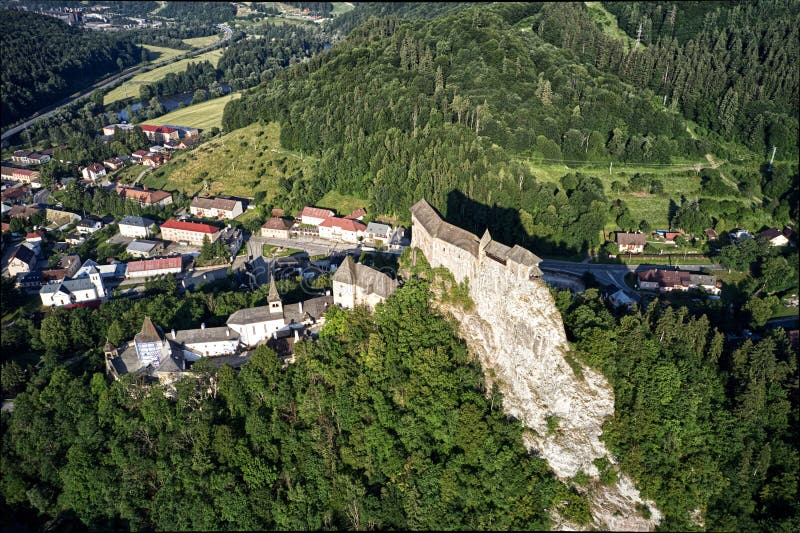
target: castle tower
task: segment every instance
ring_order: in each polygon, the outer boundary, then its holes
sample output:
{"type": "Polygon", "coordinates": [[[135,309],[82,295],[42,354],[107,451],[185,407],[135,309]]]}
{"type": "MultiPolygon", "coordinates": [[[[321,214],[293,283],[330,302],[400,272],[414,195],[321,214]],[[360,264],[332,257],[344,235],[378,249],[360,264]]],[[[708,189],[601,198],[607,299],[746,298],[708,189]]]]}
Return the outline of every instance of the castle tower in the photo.
{"type": "Polygon", "coordinates": [[[273,274],[270,272],[270,286],[268,296],[268,301],[270,314],[282,314],[283,312],[282,301],[278,292],[273,274]]]}
{"type": "Polygon", "coordinates": [[[105,298],[106,295],[104,289],[100,273],[96,269],[92,268],[92,270],[89,275],[91,281],[95,287],[97,294],[98,298],[105,298]]]}

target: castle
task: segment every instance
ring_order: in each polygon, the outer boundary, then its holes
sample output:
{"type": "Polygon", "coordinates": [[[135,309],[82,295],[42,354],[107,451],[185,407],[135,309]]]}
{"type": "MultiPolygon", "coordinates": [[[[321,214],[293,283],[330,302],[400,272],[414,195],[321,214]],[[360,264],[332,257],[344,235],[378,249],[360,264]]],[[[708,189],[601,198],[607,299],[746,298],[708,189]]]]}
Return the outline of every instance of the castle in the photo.
{"type": "Polygon", "coordinates": [[[425,255],[432,267],[442,266],[450,270],[456,281],[460,283],[465,279],[474,279],[481,267],[489,260],[496,266],[501,266],[520,280],[541,279],[542,273],[538,266],[541,259],[528,250],[517,245],[509,247],[492,239],[488,229],[480,239],[470,232],[444,221],[440,215],[425,199],[421,199],[410,208],[413,229],[411,246],[419,248],[425,255]]]}

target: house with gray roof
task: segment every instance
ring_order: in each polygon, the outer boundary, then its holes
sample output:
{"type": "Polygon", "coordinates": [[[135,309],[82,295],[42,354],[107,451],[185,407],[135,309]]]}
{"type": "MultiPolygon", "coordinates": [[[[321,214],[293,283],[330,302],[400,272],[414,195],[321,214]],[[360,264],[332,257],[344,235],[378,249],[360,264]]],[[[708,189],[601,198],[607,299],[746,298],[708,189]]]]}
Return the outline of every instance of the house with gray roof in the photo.
{"type": "Polygon", "coordinates": [[[128,216],[121,219],[118,224],[120,235],[128,237],[141,238],[148,238],[153,232],[152,228],[156,225],[154,221],[143,217],[133,216],[128,216]]]}
{"type": "Polygon", "coordinates": [[[159,254],[163,248],[163,243],[160,241],[141,239],[134,239],[126,248],[126,253],[132,257],[141,258],[150,258],[159,254]]]}
{"type": "Polygon", "coordinates": [[[183,353],[186,358],[191,360],[193,355],[197,357],[203,357],[235,354],[238,350],[240,343],[240,335],[234,330],[229,327],[219,327],[207,328],[203,322],[201,328],[177,331],[173,329],[168,338],[178,344],[190,354],[183,353]]]}
{"type": "Polygon", "coordinates": [[[398,284],[396,280],[384,273],[362,264],[358,264],[353,261],[352,257],[348,255],[336,271],[332,279],[334,303],[345,308],[352,308],[359,305],[364,305],[374,310],[378,303],[383,302],[397,288],[398,284]]]}

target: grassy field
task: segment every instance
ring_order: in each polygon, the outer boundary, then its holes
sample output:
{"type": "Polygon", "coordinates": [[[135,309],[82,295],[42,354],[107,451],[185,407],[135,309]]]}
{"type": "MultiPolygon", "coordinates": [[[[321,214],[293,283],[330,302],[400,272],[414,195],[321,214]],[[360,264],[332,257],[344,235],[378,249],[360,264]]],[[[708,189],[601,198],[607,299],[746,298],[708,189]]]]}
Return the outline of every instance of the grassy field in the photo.
{"type": "Polygon", "coordinates": [[[279,140],[280,128],[276,122],[265,126],[256,123],[206,143],[193,150],[179,154],[171,161],[144,179],[144,183],[155,188],[163,187],[169,190],[179,190],[192,195],[203,189],[205,180],[210,194],[228,194],[252,198],[257,191],[266,191],[266,202],[276,195],[278,178],[295,175],[300,171],[306,176],[313,174],[308,156],[303,162],[299,154],[280,148],[279,140]]]}
{"type": "Polygon", "coordinates": [[[179,109],[157,118],[145,121],[149,124],[159,125],[170,124],[194,127],[202,129],[209,129],[213,127],[221,127],[221,120],[225,104],[230,100],[238,98],[242,94],[237,92],[179,109]]]}
{"type": "Polygon", "coordinates": [[[105,95],[104,100],[104,105],[106,105],[129,98],[138,98],[140,93],[140,86],[152,83],[161,79],[169,73],[172,72],[176,73],[185,71],[189,63],[195,62],[210,61],[215,68],[224,51],[216,49],[199,55],[193,58],[185,59],[157,68],[147,72],[140,73],[105,95]]]}
{"type": "Polygon", "coordinates": [[[348,12],[354,10],[354,5],[350,2],[330,2],[333,6],[332,14],[334,17],[348,12]]]}
{"type": "Polygon", "coordinates": [[[279,246],[275,246],[267,244],[263,244],[262,251],[262,255],[266,257],[277,258],[285,257],[293,255],[298,253],[302,253],[304,251],[302,250],[291,248],[284,248],[279,246]]]}
{"type": "Polygon", "coordinates": [[[141,45],[149,51],[149,60],[152,62],[157,62],[171,59],[184,54],[188,51],[171,48],[162,47],[148,44],[141,45]]]}
{"type": "Polygon", "coordinates": [[[187,44],[195,48],[203,48],[217,42],[221,39],[221,35],[213,35],[202,37],[183,39],[182,41],[187,44]]]}
{"type": "MultiPolygon", "coordinates": [[[[616,17],[605,9],[600,2],[591,2],[584,2],[593,21],[599,24],[605,33],[627,44],[629,48],[635,44],[635,40],[628,36],[624,31],[620,29],[617,23],[616,17]]],[[[644,48],[644,44],[640,44],[640,48],[644,48]]]]}
{"type": "Polygon", "coordinates": [[[349,214],[353,211],[359,208],[366,207],[369,202],[365,199],[350,195],[345,195],[335,191],[329,191],[324,197],[317,202],[317,206],[327,208],[335,211],[340,216],[345,216],[349,214]]]}

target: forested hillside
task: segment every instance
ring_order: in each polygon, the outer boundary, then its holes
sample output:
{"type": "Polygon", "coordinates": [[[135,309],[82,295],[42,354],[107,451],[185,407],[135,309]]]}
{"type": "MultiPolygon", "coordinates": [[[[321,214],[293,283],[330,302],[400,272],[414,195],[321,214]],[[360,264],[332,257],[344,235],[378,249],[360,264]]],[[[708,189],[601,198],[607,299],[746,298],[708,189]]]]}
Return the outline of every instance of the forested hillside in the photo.
{"type": "Polygon", "coordinates": [[[220,23],[231,20],[236,16],[236,8],[231,2],[199,2],[169,1],[156,13],[160,17],[172,18],[182,23],[191,22],[200,22],[209,24],[216,23],[220,23]]]}
{"type": "Polygon", "coordinates": [[[175,324],[177,314],[199,321],[204,314],[224,312],[248,294],[220,294],[213,312],[204,304],[212,294],[181,301],[168,291],[148,301],[113,300],[97,310],[56,310],[43,321],[41,338],[48,341],[47,361],[25,392],[16,396],[13,413],[2,414],[2,513],[6,519],[35,525],[55,516],[62,529],[75,518],[93,530],[146,530],[493,529],[544,530],[550,528],[550,509],[579,524],[589,518],[587,501],[552,476],[544,460],[526,453],[519,422],[506,418],[499,393],[486,395],[484,378],[451,325],[431,308],[426,282],[412,281],[395,293],[373,316],[364,310],[331,310],[319,341],[299,344],[295,363],[283,369],[275,353],[260,346],[241,370],[194,365],[199,377],[180,380],[173,402],[157,387],[137,388],[129,378],[109,385],[101,374],[101,358],[92,348],[98,333],[120,340],[120,321],[139,327],[145,312],[165,328],[175,324]],[[84,370],[56,362],[88,348],[84,370]]]}
{"type": "Polygon", "coordinates": [[[2,57],[2,124],[9,124],[91,84],[94,80],[139,62],[141,58],[141,50],[130,37],[113,33],[82,31],[52,17],[14,10],[5,10],[0,13],[0,53],[2,57]]]}
{"type": "Polygon", "coordinates": [[[582,63],[616,75],[637,88],[649,88],[689,119],[729,140],[744,144],[760,155],[777,146],[780,159],[796,161],[798,152],[798,114],[800,110],[800,73],[797,67],[800,56],[800,3],[775,0],[762,1],[732,4],[725,2],[609,2],[604,4],[618,17],[620,26],[634,39],[641,28],[641,46],[635,50],[626,50],[625,43],[601,32],[581,5],[547,4],[532,27],[551,44],[570,50],[582,63]]]}
{"type": "MultiPolygon", "coordinates": [[[[583,249],[596,244],[606,216],[592,200],[606,204],[601,183],[578,177],[574,185],[561,188],[538,184],[529,167],[514,160],[536,156],[555,160],[588,158],[657,163],[702,158],[707,148],[690,137],[679,114],[662,106],[649,91],[634,90],[616,79],[576,63],[570,56],[543,42],[525,20],[542,9],[541,4],[512,4],[475,7],[429,21],[404,22],[394,17],[370,20],[358,28],[341,44],[237,102],[228,104],[222,125],[233,130],[258,118],[281,121],[283,145],[321,156],[320,169],[312,183],[293,185],[286,201],[295,203],[312,202],[333,188],[345,193],[368,194],[374,210],[408,219],[407,208],[423,195],[458,220],[460,209],[448,196],[455,188],[474,201],[504,209],[489,216],[492,233],[503,240],[533,244],[536,249],[583,249]]],[[[470,213],[463,218],[476,223],[470,213]]]]}

